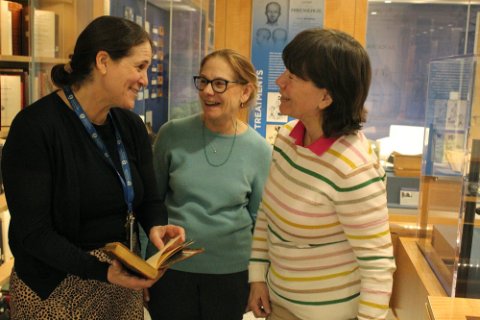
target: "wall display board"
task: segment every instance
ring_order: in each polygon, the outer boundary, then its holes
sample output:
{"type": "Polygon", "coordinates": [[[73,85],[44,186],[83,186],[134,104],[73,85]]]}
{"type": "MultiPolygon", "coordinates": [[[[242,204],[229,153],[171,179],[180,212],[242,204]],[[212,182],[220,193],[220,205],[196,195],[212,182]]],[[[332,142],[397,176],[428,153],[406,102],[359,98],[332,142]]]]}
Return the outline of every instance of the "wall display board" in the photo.
{"type": "Polygon", "coordinates": [[[144,27],[149,34],[153,43],[153,56],[151,65],[148,71],[148,79],[149,83],[138,96],[134,108],[134,112],[142,116],[146,124],[156,131],[160,125],[168,120],[168,88],[165,87],[163,79],[168,77],[168,64],[164,63],[164,52],[168,52],[169,21],[170,17],[169,11],[158,7],[141,0],[112,0],[110,6],[110,15],[123,17],[132,21],[144,27]]]}
{"type": "Polygon", "coordinates": [[[297,34],[303,30],[314,27],[323,27],[324,15],[324,1],[314,0],[279,0],[275,1],[263,0],[253,0],[252,7],[252,62],[256,69],[259,82],[259,92],[254,109],[250,112],[249,121],[251,126],[272,144],[278,128],[289,120],[287,116],[281,114],[279,108],[280,93],[275,81],[285,70],[282,58],[282,51],[286,44],[297,34]]]}

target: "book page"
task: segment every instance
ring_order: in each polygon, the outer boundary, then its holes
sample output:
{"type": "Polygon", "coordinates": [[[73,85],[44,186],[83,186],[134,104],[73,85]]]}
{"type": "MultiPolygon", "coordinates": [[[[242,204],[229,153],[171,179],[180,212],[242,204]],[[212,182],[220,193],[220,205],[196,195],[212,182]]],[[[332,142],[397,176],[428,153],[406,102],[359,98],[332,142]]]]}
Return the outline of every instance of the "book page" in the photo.
{"type": "Polygon", "coordinates": [[[193,249],[185,248],[182,250],[177,252],[171,256],[167,259],[163,261],[162,266],[162,267],[167,268],[176,263],[187,259],[197,254],[204,252],[204,248],[193,249]]]}
{"type": "MultiPolygon", "coordinates": [[[[166,253],[172,251],[173,246],[175,245],[180,237],[181,236],[177,236],[177,237],[171,239],[166,243],[164,247],[155,254],[145,261],[149,264],[155,268],[158,269],[165,257],[161,257],[166,253]]],[[[175,247],[178,248],[179,246],[175,247]]]]}

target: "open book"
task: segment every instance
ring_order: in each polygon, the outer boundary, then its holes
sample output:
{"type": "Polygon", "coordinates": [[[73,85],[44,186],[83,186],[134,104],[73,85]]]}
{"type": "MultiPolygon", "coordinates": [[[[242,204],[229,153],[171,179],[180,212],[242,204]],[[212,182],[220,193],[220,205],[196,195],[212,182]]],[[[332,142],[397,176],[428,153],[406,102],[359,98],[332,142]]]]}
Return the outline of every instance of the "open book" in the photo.
{"type": "Polygon", "coordinates": [[[119,242],[107,243],[103,249],[114,257],[122,262],[126,267],[144,277],[151,279],[157,278],[160,269],[168,268],[175,263],[189,258],[204,251],[202,248],[196,249],[187,248],[195,242],[191,241],[188,241],[178,245],[177,243],[179,236],[178,236],[169,240],[162,250],[159,251],[148,259],[144,260],[139,256],[129,250],[126,246],[119,242]]]}

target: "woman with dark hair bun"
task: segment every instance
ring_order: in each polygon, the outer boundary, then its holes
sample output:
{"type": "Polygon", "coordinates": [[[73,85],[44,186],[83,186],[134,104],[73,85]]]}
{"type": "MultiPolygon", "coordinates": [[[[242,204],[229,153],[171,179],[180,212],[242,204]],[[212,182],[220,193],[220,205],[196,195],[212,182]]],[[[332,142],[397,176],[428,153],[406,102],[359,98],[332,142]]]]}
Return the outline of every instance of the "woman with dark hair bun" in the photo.
{"type": "Polygon", "coordinates": [[[360,130],[365,119],[364,103],[367,97],[371,78],[371,70],[369,58],[365,50],[354,38],[343,32],[326,29],[309,29],[298,34],[283,50],[283,59],[286,69],[276,80],[281,95],[280,102],[280,113],[297,119],[280,128],[276,139],[269,176],[266,182],[255,228],[249,270],[250,293],[249,306],[257,318],[268,316],[268,320],[310,320],[385,319],[388,312],[395,264],[389,227],[385,181],[385,173],[375,157],[366,138],[360,130]]]}
{"type": "Polygon", "coordinates": [[[185,238],[184,228],[167,224],[167,216],[162,214],[162,202],[159,196],[153,170],[151,145],[145,126],[138,115],[132,112],[138,93],[148,84],[147,71],[152,59],[152,46],[148,34],[138,25],[123,18],[103,16],[92,21],[78,37],[70,63],[56,65],[52,70],[52,80],[60,89],[40,99],[20,112],[13,121],[2,155],[2,171],[7,202],[11,216],[9,241],[15,260],[10,280],[11,306],[12,319],[126,319],[144,319],[143,290],[153,285],[159,279],[147,280],[128,273],[119,262],[110,258],[101,248],[108,242],[122,242],[138,252],[137,221],[146,230],[151,242],[158,248],[162,248],[168,239],[179,235],[182,242],[185,238]]]}

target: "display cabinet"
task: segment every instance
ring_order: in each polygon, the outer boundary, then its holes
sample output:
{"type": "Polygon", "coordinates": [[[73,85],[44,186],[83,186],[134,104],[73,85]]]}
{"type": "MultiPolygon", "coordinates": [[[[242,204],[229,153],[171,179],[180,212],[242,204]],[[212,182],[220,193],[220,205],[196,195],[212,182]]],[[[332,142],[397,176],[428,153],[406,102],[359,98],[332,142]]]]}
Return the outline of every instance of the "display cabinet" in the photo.
{"type": "Polygon", "coordinates": [[[479,75],[478,64],[480,56],[462,56],[431,61],[429,65],[424,148],[422,163],[420,210],[420,238],[418,245],[448,295],[457,297],[480,298],[480,211],[477,207],[480,201],[479,186],[480,164],[480,136],[477,132],[478,97],[479,75]],[[442,184],[443,190],[432,186],[442,184]]]}
{"type": "Polygon", "coordinates": [[[140,24],[149,32],[154,44],[154,55],[149,72],[149,84],[139,96],[134,111],[142,117],[147,125],[154,133],[168,119],[181,117],[198,111],[197,97],[193,84],[192,78],[198,71],[201,58],[213,48],[213,36],[214,0],[52,0],[0,0],[0,57],[1,137],[6,137],[12,118],[24,107],[55,89],[50,80],[50,70],[55,64],[68,62],[69,56],[73,51],[77,36],[92,19],[101,15],[121,16],[140,24]]]}
{"type": "Polygon", "coordinates": [[[111,0],[106,2],[104,12],[109,15],[122,16],[143,25],[150,34],[154,44],[154,53],[152,65],[149,71],[149,84],[136,105],[135,112],[144,117],[146,123],[151,125],[154,132],[168,119],[183,117],[199,111],[198,98],[197,93],[193,85],[192,77],[198,73],[201,59],[209,52],[213,50],[213,42],[214,0],[184,0],[180,1],[168,0],[111,0]]]}
{"type": "Polygon", "coordinates": [[[61,63],[68,61],[68,55],[72,52],[76,36],[82,26],[79,21],[88,20],[93,16],[85,17],[86,13],[77,8],[78,2],[74,0],[13,0],[9,1],[3,0],[0,3],[0,62],[1,136],[5,137],[11,122],[17,112],[33,101],[53,90],[49,77],[49,71],[54,64],[61,63]]]}

